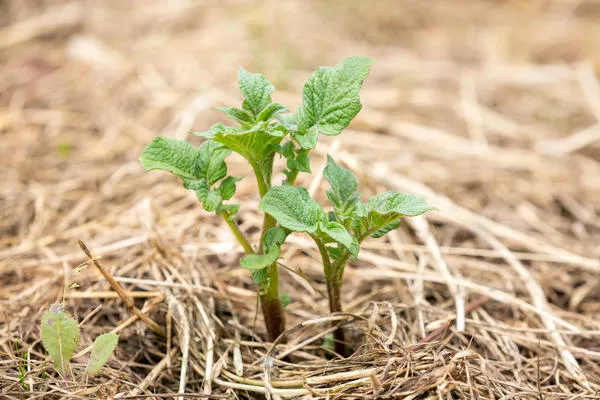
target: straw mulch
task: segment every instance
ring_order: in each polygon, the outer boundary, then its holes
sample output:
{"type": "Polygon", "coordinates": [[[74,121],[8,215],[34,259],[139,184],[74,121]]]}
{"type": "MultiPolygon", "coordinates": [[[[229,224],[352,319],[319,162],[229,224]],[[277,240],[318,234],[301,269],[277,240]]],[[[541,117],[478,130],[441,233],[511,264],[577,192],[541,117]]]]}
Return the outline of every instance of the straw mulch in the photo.
{"type": "MultiPolygon", "coordinates": [[[[569,399],[600,398],[600,180],[600,88],[596,68],[600,59],[600,10],[594,1],[529,2],[525,1],[244,1],[16,1],[0,3],[0,399],[106,398],[184,398],[241,398],[569,399]],[[144,173],[137,160],[142,147],[158,134],[182,138],[224,118],[213,108],[240,102],[235,86],[237,66],[265,73],[277,86],[276,100],[296,107],[304,80],[317,65],[333,65],[346,55],[368,55],[378,59],[361,95],[365,107],[350,129],[338,138],[324,138],[312,160],[313,175],[301,177],[317,199],[326,202],[321,172],[327,151],[359,176],[365,196],[388,189],[423,195],[440,211],[404,221],[403,228],[378,241],[370,241],[346,272],[344,287],[345,315],[329,316],[318,254],[306,237],[295,236],[282,255],[282,289],[294,299],[286,311],[290,329],[280,344],[266,343],[250,274],[238,266],[241,250],[221,221],[201,210],[192,193],[181,188],[177,178],[161,173],[144,173]],[[100,374],[84,382],[62,381],[45,355],[39,332],[40,314],[74,282],[80,288],[66,290],[66,307],[82,324],[82,351],[96,335],[115,329],[121,337],[117,351],[100,374]],[[76,243],[85,241],[93,258],[126,290],[136,306],[167,335],[163,339],[131,312],[76,243]],[[334,357],[328,336],[333,322],[345,325],[356,354],[346,360],[334,357]],[[84,271],[72,273],[83,262],[84,271]]],[[[244,176],[236,196],[243,205],[239,218],[243,231],[256,241],[261,218],[255,186],[244,163],[232,156],[233,175],[244,176]]],[[[80,377],[89,353],[81,351],[71,363],[80,377]]]]}

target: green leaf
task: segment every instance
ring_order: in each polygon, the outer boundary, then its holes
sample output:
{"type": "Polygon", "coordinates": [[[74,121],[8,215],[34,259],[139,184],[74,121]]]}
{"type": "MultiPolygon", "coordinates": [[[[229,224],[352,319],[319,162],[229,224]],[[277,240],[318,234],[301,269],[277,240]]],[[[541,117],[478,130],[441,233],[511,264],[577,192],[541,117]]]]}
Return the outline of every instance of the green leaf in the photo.
{"type": "Polygon", "coordinates": [[[262,268],[264,269],[253,270],[252,273],[252,279],[255,284],[262,287],[267,284],[268,280],[268,272],[267,268],[262,268]]]}
{"type": "Polygon", "coordinates": [[[94,375],[99,372],[102,367],[107,361],[117,346],[119,337],[114,333],[107,333],[97,337],[92,345],[91,356],[86,369],[86,375],[94,375]]]}
{"type": "Polygon", "coordinates": [[[373,238],[379,238],[391,231],[398,228],[401,224],[401,223],[400,219],[397,220],[387,225],[382,228],[378,229],[375,233],[370,236],[373,238]]]}
{"type": "Polygon", "coordinates": [[[227,167],[224,160],[232,151],[216,141],[207,140],[198,148],[185,141],[162,137],[157,137],[143,150],[140,160],[146,170],[158,169],[170,172],[180,177],[186,189],[195,190],[198,200],[203,203],[205,211],[213,211],[219,209],[222,204],[222,200],[231,198],[235,191],[235,182],[240,179],[231,177],[225,178],[215,192],[209,188],[227,175],[227,167]]]}
{"type": "Polygon", "coordinates": [[[227,167],[224,160],[232,151],[226,148],[225,148],[216,142],[210,141],[206,141],[199,147],[200,155],[198,169],[204,174],[204,168],[206,168],[206,176],[209,186],[211,186],[218,181],[226,176],[227,172],[227,167]]]}
{"type": "Polygon", "coordinates": [[[354,235],[363,239],[369,234],[377,238],[398,227],[399,219],[404,216],[414,216],[419,215],[427,211],[436,209],[427,204],[423,198],[409,194],[389,192],[389,191],[372,197],[366,204],[357,202],[354,210],[352,224],[352,230],[354,235]]]}
{"type": "Polygon", "coordinates": [[[251,125],[255,122],[253,116],[247,111],[242,109],[231,107],[222,107],[216,109],[221,111],[231,118],[244,125],[251,125]]]}
{"type": "Polygon", "coordinates": [[[286,114],[278,114],[276,117],[280,122],[290,130],[296,130],[297,128],[297,118],[295,113],[288,113],[286,114]]]}
{"type": "Polygon", "coordinates": [[[268,230],[263,239],[263,246],[264,254],[250,254],[240,260],[241,265],[243,268],[255,271],[265,268],[276,262],[280,254],[280,248],[287,236],[287,232],[281,227],[275,227],[268,230]]]}
{"type": "Polygon", "coordinates": [[[331,189],[327,191],[327,195],[337,212],[344,215],[348,210],[352,210],[359,196],[357,192],[358,188],[358,181],[355,175],[349,170],[342,167],[334,161],[332,157],[328,155],[327,164],[324,170],[324,177],[329,182],[331,189]]]}
{"type": "Polygon", "coordinates": [[[286,308],[292,301],[292,299],[289,293],[281,293],[279,297],[280,297],[280,301],[282,308],[286,308]]]}
{"type": "Polygon", "coordinates": [[[242,179],[238,178],[229,176],[223,180],[217,190],[220,194],[223,200],[229,200],[235,194],[236,188],[236,183],[242,179]]]}
{"type": "Polygon", "coordinates": [[[66,374],[70,374],[70,366],[69,361],[78,347],[79,341],[79,329],[78,324],[70,314],[64,311],[60,304],[54,304],[42,315],[41,334],[43,344],[53,360],[56,368],[61,375],[66,378],[66,374]]]}
{"type": "Polygon", "coordinates": [[[264,237],[263,241],[265,249],[274,246],[279,246],[283,244],[287,238],[288,232],[284,229],[280,227],[275,227],[268,230],[264,237]]]}
{"type": "Polygon", "coordinates": [[[293,162],[291,166],[288,163],[288,168],[298,170],[302,172],[310,173],[311,171],[310,164],[310,160],[308,156],[305,152],[301,152],[297,153],[296,158],[293,162]]]}
{"type": "Polygon", "coordinates": [[[336,260],[337,260],[342,256],[343,252],[342,253],[343,248],[339,247],[327,246],[327,251],[330,258],[335,261],[336,260]]]}
{"type": "Polygon", "coordinates": [[[291,141],[286,141],[281,147],[281,154],[288,159],[292,158],[293,160],[295,151],[294,143],[291,141]]]}
{"type": "Polygon", "coordinates": [[[240,206],[239,204],[220,204],[217,208],[217,213],[224,212],[228,213],[228,220],[233,221],[235,217],[235,213],[236,215],[239,210],[240,206]]]}
{"type": "Polygon", "coordinates": [[[261,74],[254,74],[250,73],[241,67],[238,73],[238,85],[241,92],[245,99],[242,106],[244,110],[249,111],[256,118],[271,102],[271,98],[270,94],[274,91],[274,88],[270,82],[261,74]]]}
{"type": "Polygon", "coordinates": [[[279,113],[287,111],[287,107],[279,103],[271,103],[264,109],[260,113],[255,120],[260,121],[268,122],[272,119],[276,117],[279,113]]]}
{"type": "Polygon", "coordinates": [[[214,191],[209,191],[203,203],[204,208],[207,212],[211,212],[216,210],[222,202],[222,198],[220,194],[214,191]]]}
{"type": "Polygon", "coordinates": [[[313,233],[316,231],[319,221],[325,219],[325,215],[320,205],[311,198],[307,190],[303,188],[286,185],[272,187],[263,198],[259,206],[260,210],[272,216],[278,221],[280,225],[292,231],[313,233]]]}
{"type": "Polygon", "coordinates": [[[234,134],[238,134],[239,130],[237,128],[229,127],[225,126],[224,124],[219,122],[211,126],[208,131],[198,132],[190,132],[193,134],[204,138],[213,140],[217,137],[221,135],[234,134]]]}
{"type": "Polygon", "coordinates": [[[297,175],[298,171],[309,173],[311,172],[310,165],[310,160],[308,156],[308,150],[302,149],[296,149],[294,142],[290,140],[286,142],[278,149],[278,153],[282,154],[287,160],[286,165],[288,169],[283,171],[289,179],[290,174],[297,175]]]}
{"type": "Polygon", "coordinates": [[[249,129],[238,129],[227,127],[220,123],[213,125],[208,131],[202,132],[193,132],[194,135],[200,136],[217,142],[234,151],[244,157],[253,167],[262,171],[265,167],[271,165],[276,150],[276,146],[280,143],[285,135],[285,133],[274,126],[268,125],[264,122],[260,122],[249,129]]]}
{"type": "Polygon", "coordinates": [[[215,141],[206,141],[198,148],[185,141],[162,137],[157,137],[143,150],[140,160],[145,170],[153,170],[158,169],[173,173],[181,178],[186,189],[195,190],[200,201],[204,202],[209,194],[209,187],[226,175],[227,169],[224,159],[232,152],[215,141]]]}
{"type": "Polygon", "coordinates": [[[367,209],[369,212],[387,216],[391,215],[400,217],[403,216],[416,216],[436,208],[429,206],[423,198],[418,196],[402,193],[396,193],[389,191],[373,196],[367,203],[367,209]]]}
{"type": "Polygon", "coordinates": [[[240,260],[240,263],[243,268],[251,270],[259,270],[267,267],[271,265],[276,262],[279,257],[280,253],[280,246],[272,246],[268,251],[263,254],[251,254],[246,256],[240,260]]]}
{"type": "Polygon", "coordinates": [[[328,333],[323,339],[323,348],[333,353],[335,352],[335,346],[336,342],[333,333],[328,333]]]}
{"type": "Polygon", "coordinates": [[[356,238],[349,233],[344,226],[337,222],[327,221],[323,221],[319,223],[319,231],[321,238],[324,234],[328,238],[340,244],[348,250],[354,257],[358,257],[359,248],[359,244],[356,238]]]}
{"type": "Polygon", "coordinates": [[[316,70],[304,86],[302,103],[296,114],[298,122],[298,137],[309,136],[308,140],[300,139],[306,143],[302,147],[312,145],[314,135],[318,132],[328,135],[339,135],[362,108],[360,101],[359,92],[363,82],[368,74],[370,66],[375,60],[365,57],[350,57],[345,59],[335,67],[321,67],[316,70]]]}
{"type": "Polygon", "coordinates": [[[336,222],[338,219],[335,212],[334,211],[331,211],[327,212],[327,221],[334,222],[336,222]]]}
{"type": "Polygon", "coordinates": [[[318,140],[318,136],[319,132],[317,124],[316,125],[303,132],[293,132],[292,135],[293,137],[303,149],[312,149],[316,147],[318,140]]]}

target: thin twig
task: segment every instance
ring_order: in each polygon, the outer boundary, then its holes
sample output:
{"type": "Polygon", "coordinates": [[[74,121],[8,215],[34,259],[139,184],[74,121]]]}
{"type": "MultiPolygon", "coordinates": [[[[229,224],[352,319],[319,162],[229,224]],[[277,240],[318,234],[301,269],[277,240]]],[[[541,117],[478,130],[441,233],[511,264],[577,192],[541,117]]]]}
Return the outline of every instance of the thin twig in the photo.
{"type": "Polygon", "coordinates": [[[108,271],[99,263],[97,259],[93,257],[90,251],[83,241],[79,240],[78,243],[82,250],[93,263],[115,291],[132,312],[150,328],[155,333],[162,337],[166,337],[165,331],[156,322],[151,319],[136,307],[132,299],[127,294],[127,293],[108,271]]]}

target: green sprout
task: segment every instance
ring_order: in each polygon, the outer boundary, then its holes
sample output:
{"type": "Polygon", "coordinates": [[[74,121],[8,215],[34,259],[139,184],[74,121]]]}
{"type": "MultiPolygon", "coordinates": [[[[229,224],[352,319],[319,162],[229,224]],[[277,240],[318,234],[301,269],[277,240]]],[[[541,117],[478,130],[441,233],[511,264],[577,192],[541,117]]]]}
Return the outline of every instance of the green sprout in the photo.
{"type": "MultiPolygon", "coordinates": [[[[170,172],[180,177],[186,189],[194,190],[205,211],[214,212],[225,220],[246,253],[240,262],[242,267],[251,271],[252,277],[259,288],[259,298],[269,338],[272,342],[286,329],[282,301],[289,302],[289,296],[280,296],[278,262],[283,244],[291,232],[305,233],[313,239],[321,255],[327,286],[331,313],[342,312],[340,293],[344,269],[348,261],[358,256],[360,244],[368,237],[380,237],[398,227],[401,217],[418,215],[432,209],[422,198],[407,194],[387,192],[375,196],[363,203],[358,192],[358,181],[352,172],[341,167],[329,156],[324,174],[331,188],[326,192],[334,211],[327,212],[311,197],[306,189],[295,185],[299,172],[311,173],[309,153],[316,147],[319,135],[337,136],[345,129],[362,108],[359,91],[374,60],[366,57],[348,57],[335,67],[319,67],[304,85],[302,103],[295,113],[286,112],[288,108],[270,99],[274,88],[263,75],[250,73],[240,67],[238,78],[239,88],[244,98],[241,108],[225,107],[219,109],[239,124],[236,128],[217,123],[207,131],[193,133],[206,139],[198,149],[185,141],[161,137],[155,138],[143,151],[140,160],[146,170],[158,169],[170,172]],[[234,195],[239,178],[228,176],[225,158],[232,152],[236,152],[248,162],[255,176],[261,201],[258,209],[264,213],[260,243],[254,248],[240,230],[235,218],[240,205],[227,203],[234,195]],[[273,167],[276,155],[286,159],[285,179],[282,185],[272,186],[273,167]]],[[[335,331],[336,351],[342,355],[346,354],[343,329],[335,331]]]]}
{"type": "MultiPolygon", "coordinates": [[[[42,342],[54,363],[55,368],[64,379],[72,375],[70,361],[78,347],[80,335],[79,326],[75,319],[67,312],[63,308],[62,304],[52,304],[42,317],[41,330],[42,342]]],[[[102,367],[106,362],[116,347],[118,342],[118,336],[114,333],[107,333],[97,337],[92,346],[91,355],[82,379],[84,379],[99,372],[102,367]]]]}

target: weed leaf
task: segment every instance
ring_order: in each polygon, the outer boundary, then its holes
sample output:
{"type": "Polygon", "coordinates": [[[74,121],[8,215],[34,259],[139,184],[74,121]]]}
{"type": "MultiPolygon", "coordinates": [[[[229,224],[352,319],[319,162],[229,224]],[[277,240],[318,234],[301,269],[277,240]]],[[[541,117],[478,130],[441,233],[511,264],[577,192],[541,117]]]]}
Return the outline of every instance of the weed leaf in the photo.
{"type": "Polygon", "coordinates": [[[42,339],[44,346],[53,360],[56,368],[63,378],[70,373],[70,368],[69,361],[78,347],[79,341],[79,329],[78,324],[75,320],[69,313],[65,312],[60,304],[54,304],[43,314],[41,327],[42,339]]]}
{"type": "Polygon", "coordinates": [[[102,367],[106,362],[116,347],[118,342],[118,336],[114,333],[107,333],[97,337],[92,345],[91,356],[86,369],[86,375],[93,375],[99,372],[102,367]]]}

